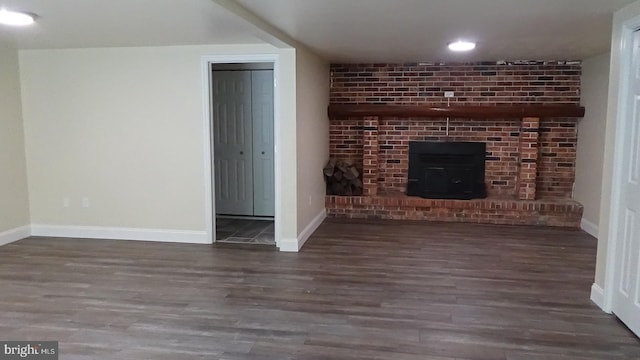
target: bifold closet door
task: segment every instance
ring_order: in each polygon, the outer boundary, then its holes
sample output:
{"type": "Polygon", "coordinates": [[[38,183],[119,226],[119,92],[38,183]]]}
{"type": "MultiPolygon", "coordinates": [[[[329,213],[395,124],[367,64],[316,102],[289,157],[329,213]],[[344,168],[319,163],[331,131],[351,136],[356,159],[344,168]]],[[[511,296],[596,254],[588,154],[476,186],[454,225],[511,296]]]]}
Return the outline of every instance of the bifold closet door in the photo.
{"type": "Polygon", "coordinates": [[[213,119],[215,194],[216,214],[243,215],[254,215],[253,155],[252,100],[252,71],[215,71],[212,78],[213,96],[213,119]]]}
{"type": "Polygon", "coordinates": [[[252,96],[253,126],[253,146],[254,196],[253,204],[255,216],[274,216],[275,199],[274,198],[274,116],[273,101],[274,91],[272,70],[257,70],[252,72],[252,96]]]}

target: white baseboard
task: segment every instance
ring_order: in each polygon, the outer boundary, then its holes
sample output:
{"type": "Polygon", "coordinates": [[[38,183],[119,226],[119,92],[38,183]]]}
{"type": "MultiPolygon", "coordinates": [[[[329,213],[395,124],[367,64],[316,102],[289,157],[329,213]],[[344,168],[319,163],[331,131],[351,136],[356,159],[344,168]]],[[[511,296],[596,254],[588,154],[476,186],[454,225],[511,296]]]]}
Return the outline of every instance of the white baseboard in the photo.
{"type": "Polygon", "coordinates": [[[207,236],[206,231],[194,231],[174,230],[152,229],[126,228],[96,227],[88,226],[68,226],[46,225],[31,225],[31,235],[35,236],[56,237],[102,239],[125,240],[163,242],[201,244],[211,244],[207,236]]]}
{"type": "Polygon", "coordinates": [[[297,239],[282,239],[279,244],[280,251],[287,252],[298,252],[303,246],[306,242],[322,223],[327,217],[326,209],[323,209],[300,233],[297,239]]]}
{"type": "Polygon", "coordinates": [[[581,229],[586,232],[590,235],[596,238],[598,238],[598,233],[599,229],[597,225],[583,218],[580,225],[581,229]]]}
{"type": "Polygon", "coordinates": [[[298,236],[298,249],[301,249],[306,242],[317,229],[323,222],[327,216],[326,209],[323,209],[305,228],[298,236]]]}
{"type": "Polygon", "coordinates": [[[591,288],[591,301],[593,302],[604,311],[607,312],[604,308],[604,304],[605,300],[604,293],[603,289],[598,285],[594,283],[591,288]]]}
{"type": "Polygon", "coordinates": [[[31,236],[31,231],[30,226],[23,226],[21,227],[2,232],[0,232],[0,246],[2,246],[31,236]]]}

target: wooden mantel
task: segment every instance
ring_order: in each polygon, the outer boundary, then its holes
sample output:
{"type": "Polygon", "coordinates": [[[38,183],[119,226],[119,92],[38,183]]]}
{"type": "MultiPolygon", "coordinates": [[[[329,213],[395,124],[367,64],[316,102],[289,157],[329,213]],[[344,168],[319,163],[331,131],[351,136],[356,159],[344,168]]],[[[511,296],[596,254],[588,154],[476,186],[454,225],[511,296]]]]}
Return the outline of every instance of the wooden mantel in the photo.
{"type": "Polygon", "coordinates": [[[330,104],[328,110],[329,119],[356,117],[409,117],[437,118],[446,117],[463,118],[484,119],[537,117],[535,118],[565,117],[582,118],[585,114],[585,108],[577,105],[508,105],[486,106],[459,106],[441,107],[425,105],[344,104],[330,104]]]}

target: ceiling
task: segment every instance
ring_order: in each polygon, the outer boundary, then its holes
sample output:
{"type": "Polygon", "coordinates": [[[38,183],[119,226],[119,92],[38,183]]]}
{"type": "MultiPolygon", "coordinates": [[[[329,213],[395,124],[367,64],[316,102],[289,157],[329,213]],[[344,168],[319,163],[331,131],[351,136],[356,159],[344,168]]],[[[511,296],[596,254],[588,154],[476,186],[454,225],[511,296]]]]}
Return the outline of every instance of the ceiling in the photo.
{"type": "MultiPolygon", "coordinates": [[[[612,12],[635,0],[234,0],[258,17],[333,62],[413,62],[503,60],[581,59],[604,52],[610,47],[612,12]],[[446,50],[446,44],[460,38],[477,41],[479,47],[469,54],[455,54],[446,50]]],[[[237,6],[230,6],[231,0],[0,0],[0,7],[36,13],[39,17],[35,26],[27,28],[10,28],[0,25],[0,42],[23,49],[210,44],[262,43],[278,34],[242,13],[237,6]]]]}
{"type": "Polygon", "coordinates": [[[236,0],[240,3],[292,37],[306,44],[325,57],[334,61],[357,62],[409,62],[432,61],[580,59],[606,51],[610,46],[612,15],[617,9],[636,0],[236,0]],[[445,45],[459,38],[471,39],[478,42],[478,50],[465,55],[451,54],[445,45]]]}
{"type": "Polygon", "coordinates": [[[33,27],[12,28],[0,25],[0,41],[22,49],[144,46],[251,43],[264,43],[256,35],[257,29],[242,19],[230,13],[211,0],[0,0],[0,7],[34,13],[38,15],[37,23],[33,27]]]}

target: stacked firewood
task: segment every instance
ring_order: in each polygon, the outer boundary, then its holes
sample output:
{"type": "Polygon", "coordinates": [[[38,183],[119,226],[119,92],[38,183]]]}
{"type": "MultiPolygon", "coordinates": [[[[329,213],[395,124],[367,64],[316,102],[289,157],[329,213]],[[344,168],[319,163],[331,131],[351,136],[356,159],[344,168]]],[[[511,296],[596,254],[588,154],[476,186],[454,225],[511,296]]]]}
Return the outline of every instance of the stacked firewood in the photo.
{"type": "Polygon", "coordinates": [[[338,160],[332,157],[328,162],[323,171],[327,186],[327,195],[356,196],[362,195],[363,191],[363,184],[361,174],[353,160],[338,160]]]}

